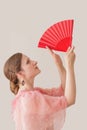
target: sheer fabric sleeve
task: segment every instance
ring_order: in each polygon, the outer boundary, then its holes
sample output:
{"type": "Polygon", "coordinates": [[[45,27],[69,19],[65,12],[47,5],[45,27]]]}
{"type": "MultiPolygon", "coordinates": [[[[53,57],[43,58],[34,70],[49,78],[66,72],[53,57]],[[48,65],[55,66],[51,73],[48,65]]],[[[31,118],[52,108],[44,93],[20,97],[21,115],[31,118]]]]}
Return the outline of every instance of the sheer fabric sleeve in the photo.
{"type": "Polygon", "coordinates": [[[55,97],[47,95],[45,95],[37,91],[33,91],[35,92],[27,92],[22,93],[20,97],[16,100],[16,104],[14,106],[14,114],[16,125],[16,130],[60,130],[62,128],[65,118],[65,110],[67,106],[67,102],[65,97],[63,96],[59,97],[55,97]]]}
{"type": "Polygon", "coordinates": [[[63,96],[64,95],[64,91],[62,87],[62,86],[57,87],[59,88],[55,87],[51,88],[50,89],[46,88],[45,89],[37,87],[35,89],[39,91],[44,94],[46,94],[52,96],[63,96]]]}

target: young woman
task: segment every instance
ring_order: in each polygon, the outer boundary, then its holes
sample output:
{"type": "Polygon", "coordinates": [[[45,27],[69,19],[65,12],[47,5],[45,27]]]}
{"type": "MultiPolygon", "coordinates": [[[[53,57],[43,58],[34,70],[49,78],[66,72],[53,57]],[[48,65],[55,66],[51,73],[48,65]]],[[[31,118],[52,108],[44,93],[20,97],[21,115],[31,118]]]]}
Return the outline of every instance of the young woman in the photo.
{"type": "Polygon", "coordinates": [[[65,68],[59,55],[55,53],[49,48],[47,47],[48,50],[52,56],[56,65],[58,69],[61,81],[61,83],[59,87],[50,89],[45,89],[37,87],[34,87],[34,80],[37,75],[41,72],[37,65],[37,62],[30,59],[30,58],[25,55],[21,53],[17,53],[11,56],[6,62],[4,66],[4,73],[6,77],[10,80],[10,88],[12,92],[16,95],[15,98],[12,103],[12,112],[13,118],[15,122],[16,130],[61,130],[61,127],[62,129],[65,118],[65,112],[66,108],[74,104],[75,103],[76,95],[76,86],[75,79],[74,66],[75,58],[74,47],[72,46],[73,47],[69,47],[66,53],[65,58],[65,68]]]}

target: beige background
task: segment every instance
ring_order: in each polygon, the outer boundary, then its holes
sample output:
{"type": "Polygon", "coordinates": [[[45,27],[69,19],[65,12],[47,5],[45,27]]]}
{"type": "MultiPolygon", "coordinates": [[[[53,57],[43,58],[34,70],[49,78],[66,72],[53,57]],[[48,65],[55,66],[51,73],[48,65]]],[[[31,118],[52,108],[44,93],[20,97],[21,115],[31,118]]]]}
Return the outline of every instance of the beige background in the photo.
{"type": "MultiPolygon", "coordinates": [[[[35,82],[36,86],[48,87],[52,87],[57,86],[60,82],[56,67],[55,66],[52,59],[48,53],[47,50],[43,49],[38,49],[37,46],[39,39],[45,30],[51,25],[58,21],[64,20],[65,19],[69,19],[73,18],[75,21],[74,28],[73,43],[76,47],[75,51],[77,56],[76,61],[75,68],[77,87],[77,100],[75,105],[67,109],[67,114],[65,124],[63,128],[63,130],[86,130],[87,128],[87,122],[86,124],[87,118],[87,100],[86,102],[87,96],[87,77],[87,57],[86,59],[87,51],[87,41],[86,37],[87,33],[87,17],[86,13],[87,11],[87,7],[86,0],[33,0],[0,0],[0,130],[14,130],[14,122],[12,121],[11,114],[11,102],[14,97],[14,95],[10,92],[9,88],[9,84],[8,80],[4,78],[3,71],[3,65],[6,59],[11,55],[16,52],[20,52],[20,51],[26,54],[30,57],[37,60],[38,64],[42,71],[42,73],[36,78],[35,82]]],[[[62,57],[64,55],[60,53],[62,57]]]]}

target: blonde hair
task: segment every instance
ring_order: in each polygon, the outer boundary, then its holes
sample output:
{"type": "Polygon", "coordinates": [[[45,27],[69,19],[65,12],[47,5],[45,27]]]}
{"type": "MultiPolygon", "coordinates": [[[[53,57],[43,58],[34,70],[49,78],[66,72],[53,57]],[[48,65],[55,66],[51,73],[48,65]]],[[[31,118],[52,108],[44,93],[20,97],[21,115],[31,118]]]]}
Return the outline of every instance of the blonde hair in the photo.
{"type": "Polygon", "coordinates": [[[21,70],[21,63],[22,57],[22,53],[17,53],[13,55],[12,55],[6,62],[4,66],[4,74],[9,81],[10,79],[10,89],[12,92],[13,93],[16,95],[18,93],[19,87],[19,81],[16,74],[17,73],[21,70]]]}

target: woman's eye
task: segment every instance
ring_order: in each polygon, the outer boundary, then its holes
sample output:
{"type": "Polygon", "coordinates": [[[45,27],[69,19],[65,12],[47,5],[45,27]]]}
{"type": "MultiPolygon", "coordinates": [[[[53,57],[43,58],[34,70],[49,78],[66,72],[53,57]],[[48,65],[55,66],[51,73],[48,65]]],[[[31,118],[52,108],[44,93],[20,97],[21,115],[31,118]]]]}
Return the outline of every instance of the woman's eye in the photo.
{"type": "Polygon", "coordinates": [[[27,60],[26,64],[30,64],[28,63],[31,61],[27,60]]]}

